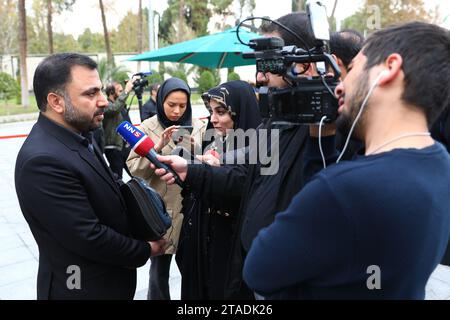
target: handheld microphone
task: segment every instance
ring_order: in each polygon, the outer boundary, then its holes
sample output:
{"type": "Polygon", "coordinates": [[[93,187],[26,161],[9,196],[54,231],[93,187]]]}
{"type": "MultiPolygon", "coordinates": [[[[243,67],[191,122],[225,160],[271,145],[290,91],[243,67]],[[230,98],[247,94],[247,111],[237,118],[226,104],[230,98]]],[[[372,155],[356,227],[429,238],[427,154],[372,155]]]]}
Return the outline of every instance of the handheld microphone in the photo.
{"type": "Polygon", "coordinates": [[[175,179],[175,181],[181,188],[184,185],[179,176],[167,165],[158,160],[156,151],[153,149],[154,143],[149,137],[130,123],[126,121],[120,124],[115,131],[122,137],[122,139],[126,142],[131,146],[132,150],[140,156],[148,159],[155,167],[160,169],[164,169],[168,172],[172,173],[175,179]]]}

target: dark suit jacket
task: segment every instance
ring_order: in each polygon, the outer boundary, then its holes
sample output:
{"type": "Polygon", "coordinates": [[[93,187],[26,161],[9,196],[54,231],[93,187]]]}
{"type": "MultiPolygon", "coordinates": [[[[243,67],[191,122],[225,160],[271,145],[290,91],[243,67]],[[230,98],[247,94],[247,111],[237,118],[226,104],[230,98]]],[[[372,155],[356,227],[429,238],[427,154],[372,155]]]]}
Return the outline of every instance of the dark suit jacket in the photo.
{"type": "Polygon", "coordinates": [[[151,98],[142,106],[141,115],[141,122],[142,122],[147,119],[152,117],[157,114],[157,109],[156,102],[151,98]]]}
{"type": "Polygon", "coordinates": [[[37,290],[39,299],[132,299],[135,293],[136,281],[136,268],[145,264],[151,253],[149,244],[129,237],[126,208],[119,189],[103,159],[96,150],[97,156],[81,143],[75,134],[60,126],[41,114],[21,149],[16,162],[15,177],[16,190],[21,208],[39,247],[40,252],[37,290]],[[69,289],[70,285],[76,284],[76,275],[69,266],[79,266],[81,289],[69,289]]]}

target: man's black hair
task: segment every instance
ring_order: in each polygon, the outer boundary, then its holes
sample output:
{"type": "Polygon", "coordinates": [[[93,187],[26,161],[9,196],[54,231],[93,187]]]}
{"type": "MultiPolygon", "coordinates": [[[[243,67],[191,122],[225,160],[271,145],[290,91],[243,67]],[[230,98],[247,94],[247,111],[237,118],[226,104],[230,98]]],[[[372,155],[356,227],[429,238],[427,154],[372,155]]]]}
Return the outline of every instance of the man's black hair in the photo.
{"type": "Polygon", "coordinates": [[[116,89],[115,86],[120,83],[114,81],[112,82],[106,86],[105,91],[106,96],[109,98],[109,96],[115,94],[116,89]]]}
{"type": "Polygon", "coordinates": [[[71,82],[71,69],[75,66],[82,66],[92,70],[97,69],[97,63],[87,56],[75,53],[59,53],[47,57],[39,64],[34,74],[33,85],[35,95],[38,107],[40,111],[45,112],[47,107],[47,97],[50,92],[60,93],[65,90],[67,84],[71,82]]]}
{"type": "Polygon", "coordinates": [[[156,91],[158,88],[159,86],[160,88],[160,83],[155,83],[151,85],[150,84],[149,90],[151,94],[152,91],[156,91]]]}
{"type": "Polygon", "coordinates": [[[402,98],[406,103],[416,106],[423,110],[427,116],[428,124],[431,126],[450,101],[450,31],[432,24],[420,22],[413,22],[391,27],[377,32],[369,37],[363,47],[362,52],[367,58],[366,68],[367,70],[386,61],[390,54],[399,53],[403,60],[402,69],[404,73],[404,90],[402,98]]]}
{"type": "MultiPolygon", "coordinates": [[[[314,36],[308,15],[304,12],[294,12],[281,17],[275,21],[287,27],[296,33],[301,38],[306,42],[310,49],[314,48],[317,42],[314,36]]],[[[284,29],[273,23],[269,23],[267,24],[263,24],[261,28],[261,32],[266,34],[276,32],[280,34],[280,36],[284,41],[286,45],[294,45],[298,47],[298,48],[307,49],[303,43],[293,35],[284,29]]]]}
{"type": "Polygon", "coordinates": [[[355,56],[359,53],[362,48],[364,41],[364,36],[356,30],[348,29],[347,29],[332,33],[330,39],[330,47],[331,53],[335,55],[340,59],[341,59],[346,69],[347,68],[355,56]]]}

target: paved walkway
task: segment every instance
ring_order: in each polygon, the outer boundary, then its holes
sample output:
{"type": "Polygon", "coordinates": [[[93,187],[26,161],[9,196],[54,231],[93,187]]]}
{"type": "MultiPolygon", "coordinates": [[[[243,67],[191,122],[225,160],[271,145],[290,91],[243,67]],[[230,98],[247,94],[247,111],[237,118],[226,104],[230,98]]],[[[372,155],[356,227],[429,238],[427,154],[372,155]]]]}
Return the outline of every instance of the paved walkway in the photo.
{"type": "MultiPolygon", "coordinates": [[[[0,139],[0,264],[0,299],[36,299],[36,278],[38,266],[38,251],[36,243],[20,210],[14,187],[14,167],[17,154],[25,138],[17,138],[15,139],[0,139]]],[[[450,267],[439,266],[433,274],[427,286],[427,299],[445,299],[450,300],[450,267]]],[[[18,122],[20,123],[0,124],[0,136],[8,136],[28,133],[34,122],[18,122]]],[[[149,261],[147,265],[138,269],[138,281],[135,299],[146,299],[148,284],[149,261]]],[[[173,260],[170,277],[170,288],[172,299],[180,299],[180,276],[176,265],[173,260]]],[[[132,120],[136,120],[136,114],[132,114],[132,120]]]]}

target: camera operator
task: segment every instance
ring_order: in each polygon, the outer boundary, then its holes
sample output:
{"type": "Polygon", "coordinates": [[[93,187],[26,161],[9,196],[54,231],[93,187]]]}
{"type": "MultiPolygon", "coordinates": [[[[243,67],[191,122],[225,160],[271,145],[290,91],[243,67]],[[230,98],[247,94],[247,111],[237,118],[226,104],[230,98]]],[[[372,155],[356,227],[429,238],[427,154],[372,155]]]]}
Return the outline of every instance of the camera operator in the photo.
{"type": "MultiPolygon", "coordinates": [[[[244,279],[251,288],[263,295],[278,294],[280,298],[319,299],[424,299],[427,281],[443,256],[450,233],[450,199],[447,194],[450,189],[450,158],[443,146],[432,139],[428,129],[449,102],[450,60],[450,31],[430,24],[415,22],[375,32],[365,43],[362,51],[352,62],[348,76],[335,90],[340,99],[339,117],[336,124],[366,143],[365,156],[335,165],[317,174],[293,200],[286,211],[277,214],[274,223],[259,233],[247,256],[244,269],[244,279]]],[[[305,163],[320,158],[317,138],[308,141],[305,163]]],[[[333,136],[322,140],[325,150],[332,151],[334,146],[333,136]]],[[[327,128],[325,134],[334,134],[332,128],[327,128]]],[[[318,128],[311,128],[311,134],[315,135],[318,128]]],[[[330,161],[335,153],[327,152],[330,161]]]]}
{"type": "MultiPolygon", "coordinates": [[[[236,222],[233,239],[230,244],[230,256],[227,263],[228,267],[226,289],[224,295],[227,299],[252,298],[253,294],[248,289],[242,281],[243,258],[260,229],[271,224],[276,212],[286,209],[292,198],[302,187],[305,182],[302,172],[303,165],[302,158],[309,127],[295,125],[275,126],[270,119],[260,129],[269,129],[274,128],[280,130],[279,143],[279,171],[273,175],[261,175],[262,164],[240,165],[225,165],[219,168],[206,165],[189,165],[182,159],[175,157],[160,157],[161,161],[168,162],[196,193],[203,193],[211,198],[213,204],[214,199],[227,197],[232,201],[240,201],[240,210],[235,218],[236,222]],[[198,186],[211,185],[207,190],[197,190],[198,186]]],[[[277,21],[298,33],[311,48],[315,45],[315,39],[311,32],[310,22],[307,14],[303,12],[297,12],[281,17],[277,21]]],[[[296,45],[301,48],[305,44],[273,23],[263,29],[266,36],[277,36],[282,38],[287,45],[296,45]]],[[[282,76],[269,73],[257,73],[257,83],[280,88],[289,86],[282,76]]],[[[155,170],[169,184],[174,183],[171,174],[165,174],[165,170],[155,170]]],[[[316,74],[312,65],[310,69],[306,71],[306,75],[316,74]]],[[[196,275],[192,272],[185,275],[181,269],[182,277],[191,277],[196,275]]],[[[203,298],[202,296],[184,297],[182,292],[182,298],[203,298]]]]}
{"type": "MultiPolygon", "coordinates": [[[[335,59],[341,71],[341,78],[344,79],[348,72],[349,66],[352,60],[360,51],[364,42],[364,38],[358,31],[350,29],[346,29],[344,30],[332,33],[330,39],[330,47],[331,53],[335,59]]],[[[360,151],[364,150],[364,144],[360,141],[351,139],[343,157],[344,160],[350,160],[360,151]]],[[[338,132],[336,136],[336,146],[339,151],[343,149],[345,142],[346,136],[338,132]]]]}
{"type": "Polygon", "coordinates": [[[105,142],[105,155],[109,163],[111,170],[118,175],[119,178],[122,178],[122,172],[125,167],[124,150],[124,142],[120,136],[116,132],[117,126],[124,121],[129,121],[128,109],[127,108],[126,101],[133,87],[133,79],[126,82],[125,91],[119,82],[113,82],[106,87],[105,91],[108,101],[108,105],[105,110],[103,123],[105,142]]]}

